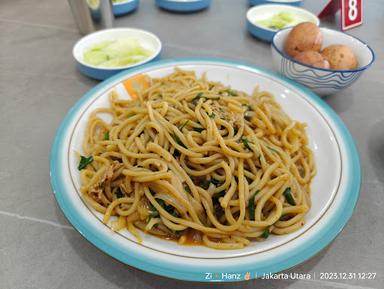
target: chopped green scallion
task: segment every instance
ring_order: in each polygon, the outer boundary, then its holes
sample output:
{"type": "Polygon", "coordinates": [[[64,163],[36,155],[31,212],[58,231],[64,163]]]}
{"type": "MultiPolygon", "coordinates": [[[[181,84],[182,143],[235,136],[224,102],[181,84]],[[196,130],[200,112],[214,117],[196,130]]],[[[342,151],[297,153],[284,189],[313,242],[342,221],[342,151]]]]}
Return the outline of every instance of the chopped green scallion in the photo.
{"type": "Polygon", "coordinates": [[[82,155],[78,166],[78,170],[81,170],[85,168],[91,163],[93,162],[93,157],[91,156],[87,157],[83,156],[82,155]]]}
{"type": "Polygon", "coordinates": [[[179,217],[180,216],[178,212],[175,207],[174,207],[171,205],[166,204],[164,200],[160,199],[156,199],[156,200],[159,204],[159,205],[163,207],[165,211],[166,211],[170,214],[175,217],[179,217]]]}
{"type": "Polygon", "coordinates": [[[251,178],[246,176],[247,177],[245,177],[249,185],[250,184],[254,181],[251,179],[251,178]]]}
{"type": "Polygon", "coordinates": [[[122,198],[124,197],[124,195],[120,188],[116,188],[118,189],[115,191],[116,198],[119,198],[117,199],[122,198]]]}
{"type": "Polygon", "coordinates": [[[296,203],[291,193],[291,188],[289,187],[287,187],[283,193],[284,196],[287,201],[290,205],[295,206],[296,204],[296,203]]]}
{"type": "Polygon", "coordinates": [[[176,134],[173,134],[174,138],[177,143],[178,144],[183,147],[186,148],[186,146],[184,144],[176,134]]]}
{"type": "Polygon", "coordinates": [[[255,207],[256,209],[255,201],[255,197],[260,191],[258,190],[250,197],[248,205],[249,215],[249,219],[251,220],[255,220],[255,207]]]}
{"type": "Polygon", "coordinates": [[[185,183],[184,185],[184,189],[187,193],[191,193],[191,190],[189,186],[185,183]]]}
{"type": "Polygon", "coordinates": [[[204,130],[206,129],[204,128],[200,128],[194,127],[193,130],[200,133],[204,130]]]}
{"type": "Polygon", "coordinates": [[[279,221],[285,221],[289,220],[290,216],[287,214],[282,214],[279,219],[279,221]]]}
{"type": "Polygon", "coordinates": [[[264,231],[260,236],[260,237],[265,239],[269,237],[270,233],[268,228],[264,230],[264,231]]]}
{"type": "Polygon", "coordinates": [[[242,137],[241,140],[245,148],[249,149],[250,151],[251,149],[251,147],[250,147],[248,139],[244,137],[242,137]]]}
{"type": "Polygon", "coordinates": [[[196,95],[191,101],[194,105],[198,105],[197,104],[199,100],[199,99],[203,97],[203,93],[201,92],[197,94],[196,95]]]}

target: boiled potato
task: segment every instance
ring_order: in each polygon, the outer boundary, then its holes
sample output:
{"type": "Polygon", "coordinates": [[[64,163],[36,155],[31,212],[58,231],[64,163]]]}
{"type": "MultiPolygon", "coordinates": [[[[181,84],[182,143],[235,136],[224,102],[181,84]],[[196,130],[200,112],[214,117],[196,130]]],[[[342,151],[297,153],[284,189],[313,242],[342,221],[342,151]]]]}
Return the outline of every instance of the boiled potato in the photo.
{"type": "Polygon", "coordinates": [[[322,51],[322,56],[326,59],[327,59],[330,65],[331,69],[343,70],[347,70],[354,69],[358,67],[358,63],[356,58],[353,52],[348,46],[342,45],[331,45],[327,47],[322,51]]]}
{"type": "Polygon", "coordinates": [[[310,22],[304,22],[295,26],[290,32],[285,43],[284,49],[286,53],[292,57],[295,57],[298,53],[309,50],[320,52],[322,44],[322,35],[320,29],[314,23],[310,22]]]}
{"type": "Polygon", "coordinates": [[[302,63],[319,68],[329,69],[330,65],[328,61],[318,52],[310,50],[306,51],[304,51],[297,54],[294,58],[296,60],[302,63]]]}

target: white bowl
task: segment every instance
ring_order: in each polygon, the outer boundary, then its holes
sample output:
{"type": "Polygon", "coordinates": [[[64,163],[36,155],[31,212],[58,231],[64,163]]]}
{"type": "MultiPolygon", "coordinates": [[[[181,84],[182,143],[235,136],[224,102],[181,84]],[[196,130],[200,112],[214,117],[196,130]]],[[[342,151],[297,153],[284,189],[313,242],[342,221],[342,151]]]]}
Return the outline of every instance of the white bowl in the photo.
{"type": "Polygon", "coordinates": [[[133,28],[113,28],[92,33],[80,39],[75,45],[73,49],[73,56],[77,63],[78,69],[84,74],[92,78],[102,80],[122,71],[128,69],[159,59],[162,46],[160,39],[156,35],[144,30],[133,28]],[[96,66],[85,63],[83,57],[85,51],[94,45],[107,40],[114,40],[122,37],[131,37],[137,39],[144,48],[153,52],[151,56],[140,62],[131,65],[109,68],[96,66]]]}
{"type": "Polygon", "coordinates": [[[288,12],[293,14],[301,19],[301,22],[305,22],[307,21],[312,22],[318,26],[319,26],[320,22],[319,18],[315,15],[307,10],[299,7],[287,5],[271,4],[266,4],[262,5],[258,5],[253,7],[248,10],[246,15],[247,23],[247,29],[251,34],[260,39],[267,42],[271,42],[278,29],[272,29],[259,25],[256,21],[267,19],[278,13],[283,12],[288,12]]]}
{"type": "Polygon", "coordinates": [[[323,96],[333,94],[353,84],[361,75],[375,60],[375,55],[373,49],[358,38],[342,32],[325,28],[320,28],[323,36],[323,48],[333,44],[341,44],[350,47],[353,51],[357,58],[359,66],[357,69],[349,70],[337,70],[316,68],[296,61],[285,53],[283,48],[287,37],[292,28],[287,28],[276,33],[272,41],[272,55],[275,68],[283,75],[308,87],[318,94],[323,96]]]}

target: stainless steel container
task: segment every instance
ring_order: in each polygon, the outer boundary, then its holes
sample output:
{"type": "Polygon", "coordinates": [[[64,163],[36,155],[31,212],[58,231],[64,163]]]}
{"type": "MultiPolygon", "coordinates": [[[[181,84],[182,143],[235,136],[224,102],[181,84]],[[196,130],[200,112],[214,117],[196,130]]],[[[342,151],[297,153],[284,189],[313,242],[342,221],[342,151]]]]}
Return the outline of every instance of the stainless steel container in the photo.
{"type": "Polygon", "coordinates": [[[68,0],[70,6],[72,11],[73,16],[75,20],[79,30],[83,35],[102,29],[109,28],[113,28],[113,22],[114,16],[112,10],[112,5],[111,0],[68,0]]]}

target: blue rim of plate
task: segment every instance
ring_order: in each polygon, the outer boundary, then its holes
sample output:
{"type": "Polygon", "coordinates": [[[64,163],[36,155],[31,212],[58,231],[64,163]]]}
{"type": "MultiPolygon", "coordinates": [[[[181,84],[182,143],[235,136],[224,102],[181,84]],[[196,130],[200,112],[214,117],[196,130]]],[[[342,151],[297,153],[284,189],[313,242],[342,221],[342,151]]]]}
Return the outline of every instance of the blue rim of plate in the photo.
{"type": "Polygon", "coordinates": [[[310,90],[291,80],[264,69],[240,62],[214,58],[179,58],[149,63],[118,74],[104,81],[86,93],[69,111],[62,122],[55,137],[50,154],[50,176],[52,189],[58,204],[69,221],[87,240],[104,252],[124,263],[148,272],[175,279],[194,281],[240,281],[235,279],[206,279],[206,272],[212,272],[212,267],[208,267],[202,262],[198,267],[187,263],[180,264],[164,258],[160,260],[144,256],[136,251],[125,251],[118,247],[113,239],[100,236],[85,219],[79,218],[75,208],[71,204],[69,197],[65,192],[66,184],[61,176],[64,168],[61,164],[65,156],[59,154],[60,147],[65,140],[65,132],[72,119],[87,101],[93,97],[99,92],[105,90],[118,79],[126,75],[139,72],[149,68],[158,68],[169,65],[188,64],[220,64],[235,67],[242,67],[259,74],[274,78],[293,87],[303,94],[313,103],[320,108],[333,123],[344,144],[343,148],[348,162],[346,169],[345,195],[343,201],[337,211],[336,216],[329,220],[326,229],[321,230],[311,237],[305,245],[301,247],[299,252],[287,252],[283,255],[271,258],[267,263],[257,264],[257,259],[250,263],[238,264],[218,264],[217,272],[227,270],[234,274],[244,274],[250,272],[257,272],[257,276],[252,274],[251,279],[264,275],[282,271],[304,262],[315,255],[327,246],[341,231],[351,216],[358,199],[361,183],[361,171],[358,153],[353,140],[348,130],[339,117],[324,101],[310,90]]]}

